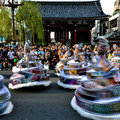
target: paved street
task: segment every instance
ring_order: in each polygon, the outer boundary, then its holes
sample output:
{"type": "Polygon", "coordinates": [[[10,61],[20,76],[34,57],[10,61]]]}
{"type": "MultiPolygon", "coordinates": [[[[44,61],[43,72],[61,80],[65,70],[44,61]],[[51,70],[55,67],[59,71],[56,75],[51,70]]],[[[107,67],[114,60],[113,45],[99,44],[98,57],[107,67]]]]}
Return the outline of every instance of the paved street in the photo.
{"type": "MultiPolygon", "coordinates": [[[[0,120],[87,120],[79,115],[73,110],[70,104],[70,102],[74,94],[74,91],[72,90],[68,90],[61,88],[57,85],[57,79],[58,81],[59,77],[54,76],[53,71],[49,71],[51,77],[50,78],[51,82],[52,80],[52,84],[51,86],[46,88],[42,87],[42,88],[39,87],[27,88],[15,90],[10,90],[12,96],[11,100],[14,105],[14,109],[13,109],[12,113],[5,116],[0,117],[0,120]]],[[[1,71],[0,74],[4,76],[5,77],[4,82],[6,86],[8,86],[10,75],[11,77],[12,73],[11,71],[1,71]]]]}

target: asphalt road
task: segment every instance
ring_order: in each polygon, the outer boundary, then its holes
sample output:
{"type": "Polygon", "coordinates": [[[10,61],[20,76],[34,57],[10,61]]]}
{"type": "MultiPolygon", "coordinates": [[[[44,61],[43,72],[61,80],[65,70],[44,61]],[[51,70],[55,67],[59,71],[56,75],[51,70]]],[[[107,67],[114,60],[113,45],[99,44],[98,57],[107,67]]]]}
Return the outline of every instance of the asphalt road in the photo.
{"type": "MultiPolygon", "coordinates": [[[[7,115],[3,116],[2,117],[1,115],[0,120],[88,120],[88,119],[81,117],[77,112],[73,110],[70,104],[71,100],[74,95],[74,90],[70,90],[64,89],[58,86],[57,83],[59,77],[54,76],[53,71],[48,71],[49,74],[50,72],[50,79],[52,82],[51,86],[47,87],[48,88],[42,87],[37,87],[27,88],[15,90],[10,90],[11,94],[12,95],[11,100],[14,106],[13,112],[7,115]]],[[[4,82],[4,83],[8,88],[8,84],[10,81],[9,79],[12,74],[12,72],[10,71],[1,71],[0,74],[4,76],[5,77],[4,82]]]]}

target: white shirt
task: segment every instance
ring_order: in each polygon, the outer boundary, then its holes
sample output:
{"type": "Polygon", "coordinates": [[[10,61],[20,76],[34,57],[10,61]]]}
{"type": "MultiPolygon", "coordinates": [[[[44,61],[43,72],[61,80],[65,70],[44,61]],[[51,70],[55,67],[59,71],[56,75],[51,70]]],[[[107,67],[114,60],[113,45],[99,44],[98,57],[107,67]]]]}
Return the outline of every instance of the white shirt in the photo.
{"type": "Polygon", "coordinates": [[[8,53],[9,59],[14,59],[14,52],[12,51],[13,52],[9,51],[8,53]]]}

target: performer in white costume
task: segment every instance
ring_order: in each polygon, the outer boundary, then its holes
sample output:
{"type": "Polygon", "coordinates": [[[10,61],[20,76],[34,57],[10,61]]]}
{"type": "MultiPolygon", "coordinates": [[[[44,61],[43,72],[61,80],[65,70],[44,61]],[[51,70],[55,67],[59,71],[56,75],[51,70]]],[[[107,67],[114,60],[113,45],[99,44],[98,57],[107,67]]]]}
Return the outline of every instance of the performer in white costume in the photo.
{"type": "Polygon", "coordinates": [[[86,76],[82,79],[81,80],[81,86],[75,91],[75,95],[71,101],[71,105],[73,109],[74,109],[81,115],[88,118],[96,120],[119,120],[120,118],[120,108],[117,106],[120,106],[120,86],[119,69],[116,67],[112,66],[108,60],[106,59],[104,55],[106,51],[108,48],[108,43],[106,39],[102,38],[100,38],[98,47],[99,51],[98,56],[95,56],[92,60],[92,69],[86,72],[86,76]]]}
{"type": "Polygon", "coordinates": [[[43,64],[40,62],[35,60],[31,53],[30,52],[30,43],[31,42],[27,41],[24,48],[24,58],[19,61],[16,66],[13,67],[12,72],[14,73],[11,77],[10,79],[11,83],[9,84],[9,88],[14,89],[16,89],[24,87],[39,86],[46,86],[46,87],[50,85],[51,83],[51,81],[49,81],[49,73],[48,75],[45,68],[43,68],[43,64]]]}

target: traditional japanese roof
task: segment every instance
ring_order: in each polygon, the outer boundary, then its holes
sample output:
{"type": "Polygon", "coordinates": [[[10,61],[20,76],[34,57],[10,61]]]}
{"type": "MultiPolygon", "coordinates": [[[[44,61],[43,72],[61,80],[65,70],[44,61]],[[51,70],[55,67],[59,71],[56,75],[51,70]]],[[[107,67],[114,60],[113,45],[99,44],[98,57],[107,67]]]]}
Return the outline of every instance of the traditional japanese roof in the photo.
{"type": "Polygon", "coordinates": [[[39,2],[41,5],[41,12],[43,19],[53,19],[51,20],[56,19],[95,19],[93,20],[98,19],[106,18],[108,17],[103,11],[101,7],[101,5],[99,1],[100,0],[95,0],[91,1],[67,1],[69,2],[65,1],[64,2],[62,1],[47,1],[39,2]]]}

